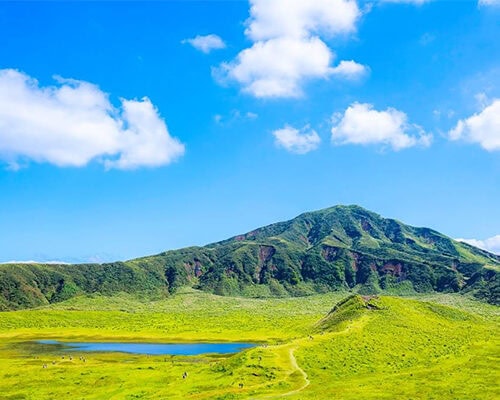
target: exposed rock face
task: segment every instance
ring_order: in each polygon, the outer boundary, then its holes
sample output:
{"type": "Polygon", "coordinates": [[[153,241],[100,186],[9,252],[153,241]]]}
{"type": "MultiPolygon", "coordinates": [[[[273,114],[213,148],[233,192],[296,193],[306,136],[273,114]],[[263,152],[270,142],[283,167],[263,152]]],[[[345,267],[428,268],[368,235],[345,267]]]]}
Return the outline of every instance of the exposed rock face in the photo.
{"type": "Polygon", "coordinates": [[[381,269],[381,272],[392,275],[392,276],[401,277],[402,275],[402,268],[403,270],[401,263],[389,263],[391,262],[384,264],[381,269]]]}
{"type": "Polygon", "coordinates": [[[272,256],[276,253],[276,249],[272,246],[268,246],[263,245],[259,246],[259,261],[261,265],[263,265],[269,261],[271,260],[272,256]]]}
{"type": "Polygon", "coordinates": [[[323,246],[322,253],[323,256],[326,261],[331,262],[335,260],[336,259],[339,252],[339,249],[335,247],[327,246],[323,246]]]}

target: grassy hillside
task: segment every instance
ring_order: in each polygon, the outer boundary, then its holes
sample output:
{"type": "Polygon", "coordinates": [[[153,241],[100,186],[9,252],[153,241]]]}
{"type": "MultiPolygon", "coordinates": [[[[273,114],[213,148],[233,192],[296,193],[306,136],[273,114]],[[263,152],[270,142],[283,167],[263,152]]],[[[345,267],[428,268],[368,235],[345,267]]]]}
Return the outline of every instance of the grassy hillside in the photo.
{"type": "Polygon", "coordinates": [[[219,295],[254,297],[276,297],[301,296],[332,291],[349,290],[363,294],[406,294],[440,292],[464,292],[494,304],[500,304],[500,257],[449,238],[428,228],[415,228],[355,206],[338,206],[303,214],[289,221],[273,224],[230,239],[203,247],[191,247],[129,261],[106,264],[64,265],[0,265],[0,310],[26,308],[62,301],[82,293],[112,294],[122,291],[150,298],[165,297],[186,284],[219,295]]]}
{"type": "Polygon", "coordinates": [[[328,398],[345,399],[373,398],[380,399],[409,398],[414,399],[495,399],[500,393],[498,385],[499,372],[498,366],[499,356],[498,327],[490,332],[484,322],[475,316],[447,306],[388,297],[366,300],[354,297],[331,313],[320,325],[327,338],[320,337],[301,347],[296,353],[298,362],[307,372],[310,380],[319,384],[311,384],[308,391],[309,398],[324,398],[325,392],[332,395],[328,398]]]}
{"type": "Polygon", "coordinates": [[[433,302],[382,296],[374,297],[349,296],[345,299],[336,292],[302,298],[270,299],[251,299],[223,297],[188,289],[183,289],[169,298],[151,303],[138,301],[128,294],[107,298],[100,296],[81,296],[39,309],[0,313],[0,399],[158,399],[272,399],[277,398],[316,399],[495,399],[499,394],[499,308],[451,294],[433,295],[433,302]],[[257,347],[233,356],[210,355],[189,357],[127,355],[118,353],[87,353],[83,363],[76,354],[71,361],[66,354],[51,354],[30,344],[30,340],[48,338],[71,340],[186,341],[223,340],[259,342],[257,347]],[[457,309],[435,302],[460,305],[457,309]],[[188,379],[181,379],[184,372],[188,373],[188,379]]]}
{"type": "Polygon", "coordinates": [[[102,264],[59,265],[27,264],[8,264],[0,265],[0,310],[29,308],[62,301],[84,293],[100,293],[106,295],[110,295],[120,292],[134,293],[138,296],[146,296],[150,297],[163,296],[168,293],[169,284],[165,276],[165,266],[156,260],[151,260],[147,262],[121,262],[102,264]]]}

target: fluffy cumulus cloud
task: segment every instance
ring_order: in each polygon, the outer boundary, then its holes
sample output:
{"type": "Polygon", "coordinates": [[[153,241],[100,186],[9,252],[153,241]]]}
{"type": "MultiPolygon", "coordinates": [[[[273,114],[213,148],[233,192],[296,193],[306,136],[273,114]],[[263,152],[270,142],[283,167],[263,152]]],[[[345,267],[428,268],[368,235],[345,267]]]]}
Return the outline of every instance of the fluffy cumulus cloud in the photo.
{"type": "Polygon", "coordinates": [[[496,151],[500,150],[500,99],[495,99],[492,103],[484,107],[482,111],[473,115],[469,118],[460,120],[456,125],[449,133],[449,138],[452,140],[465,140],[465,141],[478,144],[486,150],[491,151],[496,151]]]}
{"type": "Polygon", "coordinates": [[[47,162],[59,166],[81,167],[93,160],[99,160],[108,168],[131,169],[142,167],[155,167],[168,164],[184,154],[184,146],[178,139],[171,137],[165,123],[149,99],[133,100],[121,99],[121,108],[114,108],[107,95],[96,86],[87,82],[57,78],[57,85],[41,87],[36,80],[21,72],[10,69],[0,70],[0,158],[15,168],[23,161],[47,162]]]}
{"type": "Polygon", "coordinates": [[[284,37],[262,42],[255,43],[251,48],[243,50],[238,56],[237,61],[231,64],[223,64],[221,68],[225,70],[228,76],[243,85],[243,90],[257,97],[294,97],[301,94],[300,85],[304,76],[317,77],[326,76],[329,72],[332,55],[327,46],[319,38],[297,39],[284,37]]]}
{"type": "Polygon", "coordinates": [[[333,143],[339,145],[349,144],[368,145],[379,144],[377,145],[388,146],[395,150],[399,150],[418,145],[429,146],[433,137],[426,133],[417,125],[409,123],[407,115],[403,112],[392,108],[382,111],[375,110],[371,104],[352,103],[343,114],[338,114],[333,117],[334,125],[331,130],[333,143]]]}
{"type": "Polygon", "coordinates": [[[330,35],[355,31],[355,24],[360,15],[360,11],[355,0],[311,0],[307,1],[299,0],[250,0],[251,7],[250,12],[251,16],[245,34],[254,41],[270,39],[283,36],[301,38],[306,37],[313,33],[325,33],[330,35]]]}
{"type": "Polygon", "coordinates": [[[276,130],[272,133],[275,138],[275,142],[277,146],[283,148],[292,153],[299,154],[305,154],[316,149],[320,145],[321,140],[317,133],[308,126],[305,127],[299,130],[290,126],[285,126],[284,128],[276,130]]]}
{"type": "Polygon", "coordinates": [[[206,54],[207,54],[214,50],[220,49],[224,49],[226,46],[225,42],[217,35],[213,34],[209,34],[204,36],[198,35],[196,37],[188,39],[184,39],[181,43],[188,43],[196,49],[206,54]]]}
{"type": "Polygon", "coordinates": [[[355,0],[250,0],[250,15],[245,33],[253,43],[251,47],[241,51],[233,61],[223,64],[215,70],[215,75],[221,82],[234,81],[241,85],[243,91],[257,97],[297,97],[302,94],[301,87],[306,80],[325,78],[332,76],[351,79],[359,78],[367,71],[366,67],[353,61],[341,61],[336,67],[332,66],[336,56],[321,38],[342,34],[348,34],[356,31],[356,23],[361,16],[361,12],[355,0]]]}
{"type": "Polygon", "coordinates": [[[492,253],[500,255],[500,235],[497,235],[490,238],[484,240],[472,239],[462,239],[460,238],[455,240],[467,243],[471,245],[488,251],[492,253]]]}

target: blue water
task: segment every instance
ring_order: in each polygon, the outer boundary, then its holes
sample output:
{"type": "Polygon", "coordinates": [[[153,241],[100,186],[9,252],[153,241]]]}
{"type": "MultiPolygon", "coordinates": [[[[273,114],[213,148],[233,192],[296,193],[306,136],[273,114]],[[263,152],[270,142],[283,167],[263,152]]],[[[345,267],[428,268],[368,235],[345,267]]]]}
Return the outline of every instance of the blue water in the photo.
{"type": "Polygon", "coordinates": [[[171,343],[167,344],[163,343],[132,343],[118,342],[114,343],[106,342],[60,342],[53,340],[40,340],[36,342],[45,345],[53,345],[55,351],[69,351],[92,352],[118,352],[138,354],[157,355],[196,355],[210,353],[227,354],[236,353],[247,348],[255,346],[255,344],[247,343],[171,343]]]}

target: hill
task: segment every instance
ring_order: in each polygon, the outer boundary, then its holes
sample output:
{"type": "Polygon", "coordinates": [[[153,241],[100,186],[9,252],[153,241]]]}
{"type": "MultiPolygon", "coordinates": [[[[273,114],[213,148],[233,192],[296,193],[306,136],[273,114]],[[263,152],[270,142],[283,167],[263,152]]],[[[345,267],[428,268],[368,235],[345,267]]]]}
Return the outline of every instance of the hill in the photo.
{"type": "Polygon", "coordinates": [[[353,290],[362,294],[374,294],[378,293],[405,294],[434,292],[459,292],[468,293],[494,304],[500,304],[500,257],[464,243],[458,242],[432,229],[412,227],[393,219],[388,219],[357,206],[337,206],[303,214],[291,220],[277,223],[219,242],[202,247],[191,247],[128,261],[104,264],[62,265],[46,265],[32,264],[0,266],[0,309],[26,308],[61,301],[82,293],[114,294],[121,291],[144,296],[164,296],[186,285],[220,295],[233,295],[255,297],[269,297],[301,296],[314,293],[341,290],[353,290]]]}

